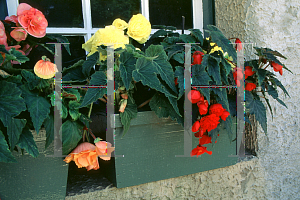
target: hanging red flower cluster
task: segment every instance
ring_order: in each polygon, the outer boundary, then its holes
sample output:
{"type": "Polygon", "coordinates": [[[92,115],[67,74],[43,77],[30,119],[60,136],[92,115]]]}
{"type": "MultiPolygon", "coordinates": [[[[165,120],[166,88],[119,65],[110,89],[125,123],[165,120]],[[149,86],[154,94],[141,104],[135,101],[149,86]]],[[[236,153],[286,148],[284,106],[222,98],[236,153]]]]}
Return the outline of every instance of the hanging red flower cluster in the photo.
{"type": "Polygon", "coordinates": [[[207,153],[211,155],[212,153],[211,151],[207,151],[207,147],[205,147],[202,145],[211,143],[211,138],[212,137],[208,136],[208,131],[209,132],[217,127],[220,122],[220,118],[225,121],[230,114],[227,110],[223,108],[221,104],[214,104],[209,107],[208,102],[198,90],[191,90],[188,95],[188,99],[194,104],[196,103],[199,109],[199,112],[202,117],[193,124],[192,128],[192,132],[197,132],[193,135],[198,138],[199,138],[199,145],[191,151],[191,156],[197,155],[197,157],[202,154],[207,153]],[[209,113],[208,111],[208,106],[209,108],[209,113]],[[209,114],[207,115],[208,112],[209,114]],[[207,116],[202,116],[205,115],[207,116]]]}

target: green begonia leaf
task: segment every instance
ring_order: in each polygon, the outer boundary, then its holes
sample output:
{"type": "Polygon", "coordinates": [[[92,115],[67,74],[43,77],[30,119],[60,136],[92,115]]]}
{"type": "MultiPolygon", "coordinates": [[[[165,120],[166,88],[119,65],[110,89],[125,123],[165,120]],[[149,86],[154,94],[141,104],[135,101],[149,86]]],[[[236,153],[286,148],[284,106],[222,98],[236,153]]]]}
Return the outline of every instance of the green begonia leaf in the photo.
{"type": "Polygon", "coordinates": [[[76,147],[81,138],[81,132],[80,128],[77,123],[73,121],[68,120],[62,124],[62,134],[63,150],[63,154],[65,155],[69,153],[70,151],[76,147]]]}
{"type": "Polygon", "coordinates": [[[178,99],[180,99],[184,93],[184,68],[179,66],[177,66],[175,72],[175,77],[177,77],[177,81],[179,89],[178,99]]]}
{"type": "Polygon", "coordinates": [[[54,138],[54,119],[53,115],[50,115],[49,117],[45,119],[43,124],[45,128],[46,132],[46,138],[45,149],[47,149],[49,145],[53,142],[54,138]]]}
{"type": "Polygon", "coordinates": [[[192,68],[192,85],[195,86],[208,86],[211,79],[205,69],[206,66],[204,65],[193,65],[192,68]]]}
{"type": "Polygon", "coordinates": [[[9,141],[10,149],[13,150],[15,146],[18,142],[20,138],[20,136],[24,127],[26,123],[26,120],[24,119],[18,119],[12,118],[9,121],[7,128],[7,133],[9,141]]]}
{"type": "Polygon", "coordinates": [[[137,108],[136,104],[133,104],[129,99],[126,107],[123,113],[120,113],[121,122],[123,126],[123,136],[128,132],[130,125],[131,120],[137,117],[137,108]]]}
{"type": "Polygon", "coordinates": [[[39,130],[45,119],[49,116],[51,104],[46,100],[47,99],[29,91],[24,85],[21,86],[22,94],[22,95],[24,98],[33,123],[33,125],[37,133],[39,133],[39,130]]]}
{"type": "Polygon", "coordinates": [[[20,114],[21,112],[26,110],[26,105],[24,100],[21,96],[22,91],[18,88],[17,88],[16,84],[4,81],[0,81],[0,86],[1,84],[0,91],[0,118],[6,128],[8,126],[8,122],[11,118],[16,116],[20,114]]]}
{"type": "Polygon", "coordinates": [[[9,149],[9,147],[1,130],[0,131],[0,162],[12,163],[16,163],[17,162],[16,160],[9,149]]]}
{"type": "Polygon", "coordinates": [[[202,32],[198,29],[189,29],[189,31],[190,31],[192,36],[194,36],[197,40],[197,42],[201,42],[199,43],[203,44],[203,36],[202,32]]]}
{"type": "Polygon", "coordinates": [[[93,54],[87,57],[87,60],[83,63],[82,68],[82,72],[87,78],[90,74],[90,72],[91,70],[98,61],[99,59],[99,53],[98,51],[93,54]]]}
{"type": "Polygon", "coordinates": [[[120,64],[120,74],[122,78],[124,85],[125,86],[127,90],[129,90],[129,86],[132,80],[132,73],[135,68],[136,58],[134,58],[132,54],[125,51],[120,56],[120,60],[119,58],[120,64]]]}
{"type": "Polygon", "coordinates": [[[35,142],[32,134],[28,127],[25,127],[23,130],[18,143],[17,145],[22,149],[25,149],[31,156],[35,158],[39,155],[39,151],[37,146],[35,142]]]}

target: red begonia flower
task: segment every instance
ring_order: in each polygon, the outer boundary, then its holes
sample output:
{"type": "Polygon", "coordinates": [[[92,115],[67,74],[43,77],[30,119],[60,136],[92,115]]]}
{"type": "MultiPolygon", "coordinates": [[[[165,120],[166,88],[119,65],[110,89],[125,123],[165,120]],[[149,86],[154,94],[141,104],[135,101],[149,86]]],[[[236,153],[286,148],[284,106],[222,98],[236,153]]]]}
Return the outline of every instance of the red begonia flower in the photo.
{"type": "Polygon", "coordinates": [[[195,51],[193,54],[193,61],[192,65],[198,64],[199,66],[202,62],[204,53],[200,51],[195,51]]]}
{"type": "Polygon", "coordinates": [[[239,38],[236,38],[235,43],[237,43],[236,46],[236,50],[241,51],[242,49],[242,44],[239,38]]]}
{"type": "Polygon", "coordinates": [[[4,24],[0,21],[0,45],[4,45],[6,48],[8,46],[7,41],[7,36],[6,36],[4,24]]]}
{"type": "Polygon", "coordinates": [[[208,132],[216,128],[217,128],[218,124],[220,123],[219,120],[220,118],[215,114],[211,114],[209,115],[208,115],[200,119],[200,129],[202,129],[204,133],[205,132],[207,131],[208,132]]]}
{"type": "Polygon", "coordinates": [[[191,90],[188,94],[188,98],[191,102],[192,104],[196,103],[200,101],[204,101],[204,98],[198,90],[191,90]]]}
{"type": "Polygon", "coordinates": [[[229,112],[225,110],[221,116],[221,119],[225,121],[226,121],[227,117],[231,114],[229,112]]]}
{"type": "Polygon", "coordinates": [[[199,146],[198,146],[192,150],[190,154],[192,155],[190,156],[195,156],[196,154],[197,158],[200,154],[201,155],[205,153],[208,153],[210,156],[212,153],[212,151],[207,151],[207,147],[199,146]]]}
{"type": "Polygon", "coordinates": [[[256,87],[257,86],[253,83],[246,83],[245,90],[251,91],[255,89],[256,87]]]}
{"type": "Polygon", "coordinates": [[[282,69],[283,67],[283,66],[272,61],[271,64],[275,72],[279,72],[281,76],[283,73],[282,69]]]}
{"type": "Polygon", "coordinates": [[[222,106],[221,104],[214,104],[210,106],[209,110],[209,114],[216,114],[217,117],[223,116],[222,115],[225,110],[222,106]]]}
{"type": "Polygon", "coordinates": [[[200,121],[196,121],[193,125],[192,128],[192,132],[197,132],[199,130],[200,126],[200,121]]]}
{"type": "Polygon", "coordinates": [[[197,105],[198,106],[200,115],[204,115],[207,114],[208,109],[208,105],[204,102],[198,102],[197,105]]]}
{"type": "Polygon", "coordinates": [[[252,67],[250,66],[246,66],[245,69],[244,74],[245,72],[245,78],[246,80],[248,76],[251,76],[256,72],[252,71],[252,67]]]}
{"type": "Polygon", "coordinates": [[[207,135],[203,135],[200,139],[199,141],[199,145],[202,145],[212,143],[211,139],[212,138],[207,135]]]}

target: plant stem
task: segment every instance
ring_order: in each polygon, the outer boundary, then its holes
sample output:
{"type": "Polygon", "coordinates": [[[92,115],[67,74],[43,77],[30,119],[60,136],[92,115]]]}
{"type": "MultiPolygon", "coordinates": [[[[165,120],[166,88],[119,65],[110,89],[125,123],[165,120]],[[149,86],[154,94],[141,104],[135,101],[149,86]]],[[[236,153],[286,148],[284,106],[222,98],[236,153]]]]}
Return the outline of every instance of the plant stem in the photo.
{"type": "Polygon", "coordinates": [[[139,105],[138,108],[140,108],[144,106],[151,101],[152,97],[151,98],[139,105]]]}
{"type": "Polygon", "coordinates": [[[270,63],[264,68],[265,70],[269,65],[270,67],[270,63]]]}
{"type": "Polygon", "coordinates": [[[90,109],[88,115],[89,119],[90,117],[93,105],[93,103],[91,103],[90,109]]]}
{"type": "Polygon", "coordinates": [[[88,129],[89,132],[91,136],[95,139],[96,139],[95,135],[92,133],[90,129],[88,129]]]}

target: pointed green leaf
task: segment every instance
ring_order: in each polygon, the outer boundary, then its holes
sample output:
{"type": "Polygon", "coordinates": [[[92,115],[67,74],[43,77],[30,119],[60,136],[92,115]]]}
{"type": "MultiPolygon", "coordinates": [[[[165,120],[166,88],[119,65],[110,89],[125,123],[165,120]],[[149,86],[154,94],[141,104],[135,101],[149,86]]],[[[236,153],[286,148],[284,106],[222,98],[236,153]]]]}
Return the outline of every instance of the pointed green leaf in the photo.
{"type": "Polygon", "coordinates": [[[99,59],[99,53],[98,51],[93,54],[87,57],[87,60],[83,63],[82,68],[82,72],[87,78],[90,74],[91,69],[95,66],[93,65],[96,65],[99,59]]]}
{"type": "Polygon", "coordinates": [[[265,92],[262,92],[266,102],[271,114],[273,120],[273,112],[268,98],[266,98],[265,92]]]}
{"type": "Polygon", "coordinates": [[[271,78],[271,80],[274,80],[275,84],[281,88],[285,94],[286,94],[290,97],[289,93],[287,91],[280,81],[276,78],[272,77],[274,78],[271,78]]]}
{"type": "Polygon", "coordinates": [[[266,76],[266,73],[267,71],[263,69],[258,69],[256,73],[258,77],[258,83],[260,87],[261,85],[264,80],[266,76]]]}
{"type": "Polygon", "coordinates": [[[107,93],[107,89],[105,88],[89,88],[86,93],[82,102],[79,108],[85,107],[86,106],[94,102],[98,99],[103,97],[103,95],[107,93]]]}
{"type": "Polygon", "coordinates": [[[26,79],[27,83],[26,83],[29,88],[29,90],[32,90],[37,87],[37,88],[41,89],[44,88],[49,87],[50,83],[49,85],[48,80],[44,79],[42,79],[33,74],[33,73],[26,70],[22,70],[21,72],[22,76],[26,79]]]}
{"type": "Polygon", "coordinates": [[[119,68],[120,70],[120,74],[122,78],[124,85],[125,86],[127,90],[129,90],[129,86],[132,80],[132,73],[135,68],[136,58],[134,58],[132,54],[125,51],[120,56],[120,60],[119,58],[120,64],[119,68]]]}
{"type": "Polygon", "coordinates": [[[173,55],[172,59],[173,59],[179,63],[182,64],[184,64],[185,60],[184,52],[178,52],[180,53],[175,53],[177,54],[173,55]]]}
{"type": "Polygon", "coordinates": [[[126,134],[129,129],[131,120],[137,117],[137,108],[136,104],[130,103],[130,101],[128,101],[128,103],[123,113],[120,113],[121,122],[123,126],[123,137],[126,134]]]}
{"type": "Polygon", "coordinates": [[[35,142],[32,134],[28,127],[25,127],[23,130],[18,143],[17,145],[22,149],[25,149],[32,157],[36,158],[39,154],[38,148],[35,142]]]}
{"type": "Polygon", "coordinates": [[[206,67],[208,73],[213,79],[216,83],[218,85],[222,85],[221,79],[220,68],[219,64],[221,60],[212,56],[209,54],[205,54],[203,57],[203,59],[201,65],[205,66],[205,69],[206,67]]]}
{"type": "Polygon", "coordinates": [[[192,36],[194,36],[197,40],[197,42],[201,42],[199,43],[203,44],[203,37],[202,32],[198,29],[189,29],[189,31],[190,31],[192,36]]]}
{"type": "Polygon", "coordinates": [[[62,136],[63,150],[63,154],[66,155],[73,149],[76,147],[81,138],[81,130],[77,123],[73,121],[68,120],[62,124],[62,136]]]}
{"type": "Polygon", "coordinates": [[[177,92],[174,81],[174,74],[173,69],[171,64],[167,61],[168,57],[166,54],[162,45],[152,45],[146,49],[146,53],[145,51],[147,57],[154,57],[154,59],[149,63],[153,66],[150,66],[156,69],[155,73],[159,74],[161,77],[168,85],[173,91],[177,93],[177,92]]]}
{"type": "Polygon", "coordinates": [[[107,83],[107,79],[106,74],[102,71],[97,71],[91,76],[91,80],[89,86],[103,86],[104,84],[104,87],[107,83]]]}
{"type": "Polygon", "coordinates": [[[227,77],[232,70],[231,65],[227,62],[229,61],[225,61],[227,60],[222,56],[221,57],[221,62],[223,67],[226,72],[226,75],[227,77]]]}
{"type": "Polygon", "coordinates": [[[9,121],[7,129],[7,133],[9,141],[10,149],[13,150],[15,146],[18,142],[23,129],[26,123],[26,120],[24,119],[18,119],[12,118],[9,121]]]}
{"type": "Polygon", "coordinates": [[[275,99],[279,102],[279,103],[287,108],[288,108],[284,102],[278,98],[275,99]]]}
{"type": "Polygon", "coordinates": [[[43,124],[45,128],[46,132],[46,138],[45,149],[47,149],[49,145],[53,142],[54,138],[54,117],[55,116],[51,115],[49,117],[45,119],[43,124]]]}
{"type": "MultiPolygon", "coordinates": [[[[153,67],[152,61],[148,60],[145,58],[138,58],[137,62],[136,63],[136,68],[133,72],[133,76],[134,80],[138,82],[141,81],[143,85],[146,85],[156,90],[171,96],[175,97],[175,96],[169,93],[162,85],[156,75],[157,69],[153,67]]],[[[175,86],[174,79],[174,74],[173,77],[173,83],[175,86]]]]}
{"type": "Polygon", "coordinates": [[[211,37],[213,42],[217,44],[218,46],[222,48],[223,51],[228,53],[229,56],[232,56],[233,60],[233,62],[236,62],[237,58],[237,54],[235,49],[231,43],[216,26],[212,25],[207,25],[208,31],[211,37]]]}
{"type": "Polygon", "coordinates": [[[45,99],[47,98],[42,97],[37,94],[33,93],[27,89],[23,84],[21,87],[22,92],[22,96],[23,96],[29,112],[30,112],[30,116],[32,120],[33,124],[34,127],[37,133],[39,133],[39,130],[45,119],[49,116],[51,104],[45,99]]]}
{"type": "Polygon", "coordinates": [[[26,105],[24,100],[21,96],[21,89],[17,88],[16,84],[4,81],[0,81],[0,118],[6,128],[8,126],[8,122],[11,118],[16,116],[20,114],[22,111],[26,110],[26,105]]]}
{"type": "Polygon", "coordinates": [[[250,109],[249,113],[252,114],[254,114],[257,121],[259,122],[263,129],[266,134],[267,132],[267,122],[266,113],[266,109],[262,102],[259,100],[255,99],[249,104],[250,109]]]}
{"type": "Polygon", "coordinates": [[[10,163],[14,163],[18,162],[16,160],[9,149],[9,147],[1,130],[0,131],[0,162],[10,163]]]}
{"type": "Polygon", "coordinates": [[[193,65],[192,68],[192,85],[195,86],[208,86],[211,79],[205,69],[206,66],[204,65],[193,65]]]}
{"type": "Polygon", "coordinates": [[[276,99],[278,98],[278,93],[276,89],[270,85],[268,85],[268,94],[272,96],[275,100],[276,99]]]}

